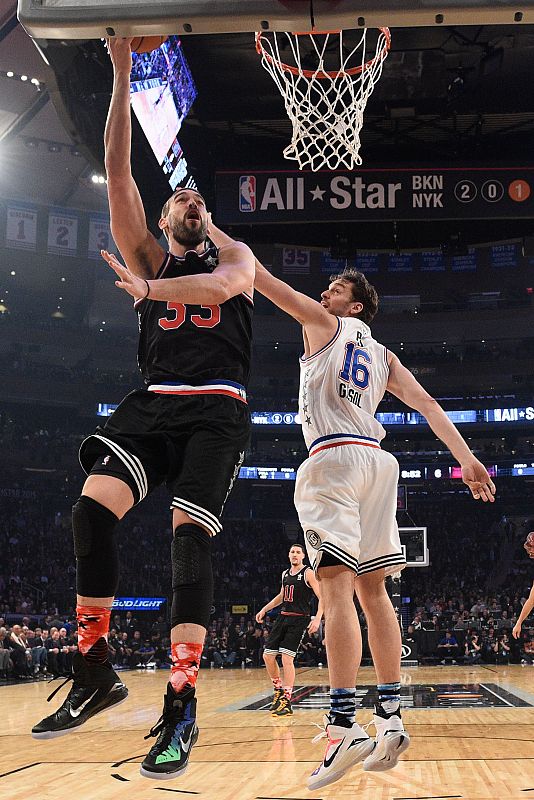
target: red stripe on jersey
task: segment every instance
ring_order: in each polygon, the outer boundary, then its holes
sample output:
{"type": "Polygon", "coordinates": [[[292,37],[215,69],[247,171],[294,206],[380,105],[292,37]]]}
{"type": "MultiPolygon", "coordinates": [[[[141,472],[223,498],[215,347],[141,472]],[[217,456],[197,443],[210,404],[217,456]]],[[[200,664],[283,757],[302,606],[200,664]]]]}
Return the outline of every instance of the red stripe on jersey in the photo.
{"type": "Polygon", "coordinates": [[[214,390],[206,389],[204,390],[199,390],[195,391],[187,390],[151,390],[153,393],[179,395],[225,395],[237,399],[248,405],[247,400],[243,399],[240,395],[229,390],[214,390]]]}
{"type": "Polygon", "coordinates": [[[310,454],[310,456],[314,455],[319,452],[326,449],[348,445],[356,445],[374,448],[375,449],[381,449],[379,445],[355,441],[350,442],[332,443],[324,445],[318,448],[313,450],[310,454]]]}

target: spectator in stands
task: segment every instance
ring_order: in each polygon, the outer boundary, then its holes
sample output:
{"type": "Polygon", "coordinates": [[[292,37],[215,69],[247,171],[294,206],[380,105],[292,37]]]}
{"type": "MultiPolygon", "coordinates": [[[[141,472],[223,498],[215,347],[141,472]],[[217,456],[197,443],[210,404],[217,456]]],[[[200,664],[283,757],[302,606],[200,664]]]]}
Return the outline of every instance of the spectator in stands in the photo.
{"type": "Polygon", "coordinates": [[[28,645],[31,649],[32,669],[34,675],[42,674],[46,674],[47,670],[47,651],[42,633],[42,629],[40,627],[36,627],[34,632],[29,632],[27,638],[28,645]]]}
{"type": "Polygon", "coordinates": [[[480,662],[481,658],[481,646],[479,642],[479,636],[475,631],[469,630],[466,637],[464,645],[464,664],[474,664],[480,662]]]}
{"type": "Polygon", "coordinates": [[[50,634],[45,643],[47,650],[47,657],[48,669],[54,677],[57,677],[64,674],[64,657],[61,646],[59,631],[55,626],[50,629],[50,634]]]}
{"type": "Polygon", "coordinates": [[[252,621],[248,621],[247,630],[245,636],[245,662],[247,666],[260,666],[259,653],[261,638],[261,629],[256,627],[252,621]]]}
{"type": "Polygon", "coordinates": [[[124,649],[122,641],[119,636],[115,627],[114,627],[109,630],[108,645],[110,655],[109,657],[113,667],[122,667],[124,663],[124,649]]]}
{"type": "Polygon", "coordinates": [[[508,664],[510,659],[510,642],[508,634],[504,633],[500,636],[498,636],[494,645],[495,661],[498,664],[508,664]]]}
{"type": "Polygon", "coordinates": [[[490,627],[487,631],[483,631],[482,642],[482,660],[487,663],[495,663],[495,651],[496,637],[494,628],[490,627]]]}
{"type": "Polygon", "coordinates": [[[230,650],[227,635],[223,634],[220,639],[216,640],[215,647],[213,653],[213,659],[216,667],[222,669],[226,666],[230,667],[234,665],[237,655],[236,650],[230,650]]]}
{"type": "Polygon", "coordinates": [[[521,651],[521,664],[534,664],[534,632],[530,631],[525,637],[521,651]]]}
{"type": "Polygon", "coordinates": [[[144,639],[141,644],[137,651],[137,655],[139,660],[137,666],[140,667],[146,667],[148,663],[153,662],[155,654],[155,649],[152,643],[149,639],[144,639]]]}
{"type": "Polygon", "coordinates": [[[457,663],[459,648],[458,642],[451,630],[447,630],[444,637],[439,641],[438,648],[438,658],[442,658],[440,664],[445,665],[448,660],[453,664],[457,663]]]}
{"type": "Polygon", "coordinates": [[[0,629],[0,680],[7,680],[9,671],[12,667],[12,663],[10,659],[10,649],[7,645],[6,641],[7,633],[6,629],[3,625],[0,629]]]}
{"type": "Polygon", "coordinates": [[[31,659],[31,652],[27,646],[27,642],[20,625],[17,624],[12,626],[11,630],[6,637],[7,646],[10,650],[10,657],[13,665],[16,678],[26,678],[30,675],[29,662],[31,659]]]}
{"type": "MultiPolygon", "coordinates": [[[[141,659],[139,655],[139,650],[143,644],[141,636],[141,631],[137,629],[133,632],[133,637],[128,640],[128,646],[130,651],[129,660],[129,667],[134,668],[140,663],[141,659]]],[[[124,631],[124,635],[128,636],[128,632],[124,631]]]]}

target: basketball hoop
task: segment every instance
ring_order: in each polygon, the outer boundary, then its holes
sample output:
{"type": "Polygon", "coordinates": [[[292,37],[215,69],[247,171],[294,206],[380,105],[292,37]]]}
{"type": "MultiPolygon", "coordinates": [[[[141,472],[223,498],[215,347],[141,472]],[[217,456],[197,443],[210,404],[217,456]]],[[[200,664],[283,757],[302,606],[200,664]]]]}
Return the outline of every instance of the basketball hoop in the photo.
{"type": "Polygon", "coordinates": [[[363,163],[360,154],[360,136],[366,104],[382,72],[383,64],[391,45],[390,28],[379,28],[375,54],[370,59],[366,53],[367,31],[321,31],[277,33],[273,31],[256,32],[256,49],[261,58],[261,63],[274,80],[284,99],[286,111],[292,124],[293,132],[291,142],[283,151],[284,158],[298,161],[300,170],[309,165],[313,172],[323,168],[333,170],[343,167],[351,170],[363,163]],[[350,34],[356,34],[356,43],[347,43],[350,34]]]}

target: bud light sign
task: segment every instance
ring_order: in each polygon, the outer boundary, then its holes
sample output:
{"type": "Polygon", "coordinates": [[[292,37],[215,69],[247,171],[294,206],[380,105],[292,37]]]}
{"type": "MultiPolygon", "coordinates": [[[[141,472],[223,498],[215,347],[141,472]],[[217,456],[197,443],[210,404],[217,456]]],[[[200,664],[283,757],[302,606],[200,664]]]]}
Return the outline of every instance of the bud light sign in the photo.
{"type": "Polygon", "coordinates": [[[245,176],[240,176],[239,183],[239,208],[240,212],[254,212],[256,209],[256,177],[252,175],[247,175],[245,176]]]}
{"type": "Polygon", "coordinates": [[[158,597],[117,597],[113,602],[112,609],[117,610],[154,611],[159,610],[167,598],[158,597]]]}

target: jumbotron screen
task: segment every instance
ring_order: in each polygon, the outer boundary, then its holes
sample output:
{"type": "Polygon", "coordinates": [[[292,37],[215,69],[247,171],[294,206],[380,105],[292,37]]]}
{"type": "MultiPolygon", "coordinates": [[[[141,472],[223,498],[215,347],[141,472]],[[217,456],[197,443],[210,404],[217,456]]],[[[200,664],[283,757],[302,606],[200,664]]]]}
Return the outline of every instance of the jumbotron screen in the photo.
{"type": "Polygon", "coordinates": [[[189,170],[187,162],[178,138],[182,124],[190,110],[197,95],[197,90],[183,52],[180,39],[176,36],[170,36],[157,50],[143,54],[133,54],[133,63],[130,81],[130,95],[132,108],[159,164],[167,178],[173,191],[178,186],[196,189],[196,184],[189,170]]]}

